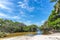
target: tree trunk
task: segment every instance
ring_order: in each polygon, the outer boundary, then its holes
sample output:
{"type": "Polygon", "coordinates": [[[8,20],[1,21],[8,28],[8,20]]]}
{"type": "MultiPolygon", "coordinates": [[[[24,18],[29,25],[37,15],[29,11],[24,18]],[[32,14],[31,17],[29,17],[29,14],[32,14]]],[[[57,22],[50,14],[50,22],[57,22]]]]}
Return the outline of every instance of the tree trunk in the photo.
{"type": "Polygon", "coordinates": [[[56,13],[60,13],[60,0],[58,0],[56,4],[55,9],[56,13]]]}

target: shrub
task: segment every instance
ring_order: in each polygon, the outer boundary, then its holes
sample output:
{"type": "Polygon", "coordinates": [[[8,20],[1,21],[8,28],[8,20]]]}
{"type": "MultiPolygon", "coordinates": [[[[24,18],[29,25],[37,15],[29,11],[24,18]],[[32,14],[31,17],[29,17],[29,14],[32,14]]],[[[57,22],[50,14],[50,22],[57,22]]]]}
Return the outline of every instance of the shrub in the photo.
{"type": "Polygon", "coordinates": [[[0,38],[5,37],[6,37],[6,33],[4,32],[0,32],[0,38]]]}

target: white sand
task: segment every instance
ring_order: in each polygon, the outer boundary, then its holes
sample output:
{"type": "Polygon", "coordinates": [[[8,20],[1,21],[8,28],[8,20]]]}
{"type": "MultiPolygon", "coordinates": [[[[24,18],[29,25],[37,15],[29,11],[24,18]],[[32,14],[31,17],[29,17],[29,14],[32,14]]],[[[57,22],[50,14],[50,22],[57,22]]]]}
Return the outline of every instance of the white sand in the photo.
{"type": "Polygon", "coordinates": [[[9,38],[5,38],[2,40],[60,40],[60,33],[54,33],[56,34],[46,35],[42,35],[30,36],[21,36],[9,38]]]}

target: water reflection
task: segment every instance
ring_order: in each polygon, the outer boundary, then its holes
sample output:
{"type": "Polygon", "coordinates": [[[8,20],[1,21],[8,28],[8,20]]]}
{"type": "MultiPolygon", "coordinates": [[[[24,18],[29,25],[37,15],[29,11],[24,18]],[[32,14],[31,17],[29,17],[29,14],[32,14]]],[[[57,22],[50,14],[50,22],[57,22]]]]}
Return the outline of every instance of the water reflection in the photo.
{"type": "Polygon", "coordinates": [[[37,34],[35,35],[41,35],[42,33],[43,32],[38,29],[37,30],[37,34]]]}
{"type": "Polygon", "coordinates": [[[38,28],[36,32],[37,33],[32,34],[30,33],[26,35],[29,36],[33,36],[38,35],[42,35],[42,30],[41,32],[38,28]]]}

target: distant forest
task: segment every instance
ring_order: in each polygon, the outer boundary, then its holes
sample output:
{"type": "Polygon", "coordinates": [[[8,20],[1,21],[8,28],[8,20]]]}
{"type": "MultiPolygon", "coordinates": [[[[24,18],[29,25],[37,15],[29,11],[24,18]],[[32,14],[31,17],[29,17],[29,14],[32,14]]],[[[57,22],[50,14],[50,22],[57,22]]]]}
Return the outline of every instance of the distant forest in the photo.
{"type": "Polygon", "coordinates": [[[34,25],[28,25],[28,26],[23,23],[17,22],[15,22],[11,20],[4,19],[0,18],[0,32],[12,33],[19,32],[33,32],[37,31],[38,26],[33,24],[34,25]]]}

